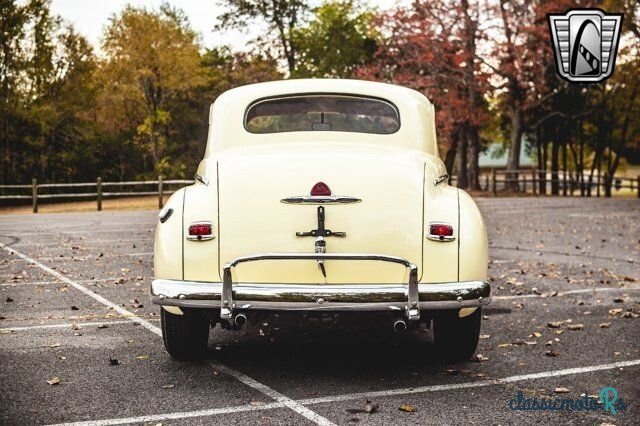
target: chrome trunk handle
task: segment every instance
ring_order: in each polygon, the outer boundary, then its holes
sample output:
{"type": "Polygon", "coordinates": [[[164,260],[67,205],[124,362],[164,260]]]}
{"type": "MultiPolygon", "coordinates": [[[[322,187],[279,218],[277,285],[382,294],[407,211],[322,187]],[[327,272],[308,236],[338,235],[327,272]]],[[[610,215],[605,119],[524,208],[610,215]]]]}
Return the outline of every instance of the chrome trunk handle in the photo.
{"type": "Polygon", "coordinates": [[[233,281],[231,269],[242,263],[266,260],[353,260],[378,261],[400,264],[409,269],[409,279],[407,287],[407,304],[405,308],[405,314],[408,320],[412,321],[420,319],[417,266],[406,259],[400,257],[377,254],[355,253],[266,253],[236,258],[232,261],[225,264],[223,268],[223,280],[220,318],[227,321],[232,321],[235,305],[233,298],[233,281]]]}

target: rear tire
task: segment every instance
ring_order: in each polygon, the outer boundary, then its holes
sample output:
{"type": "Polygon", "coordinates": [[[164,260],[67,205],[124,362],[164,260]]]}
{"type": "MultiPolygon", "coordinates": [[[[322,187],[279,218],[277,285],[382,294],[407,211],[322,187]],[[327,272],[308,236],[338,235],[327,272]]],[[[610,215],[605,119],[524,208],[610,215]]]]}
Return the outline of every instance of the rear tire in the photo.
{"type": "Polygon", "coordinates": [[[481,307],[471,314],[460,319],[458,315],[459,310],[455,310],[444,312],[433,319],[433,329],[435,346],[437,351],[442,358],[448,361],[461,362],[469,361],[477,347],[479,339],[481,324],[481,307]]]}
{"type": "Polygon", "coordinates": [[[161,308],[161,324],[165,348],[172,358],[180,361],[202,359],[206,354],[210,327],[208,319],[193,312],[184,312],[183,315],[174,315],[161,308]]]}

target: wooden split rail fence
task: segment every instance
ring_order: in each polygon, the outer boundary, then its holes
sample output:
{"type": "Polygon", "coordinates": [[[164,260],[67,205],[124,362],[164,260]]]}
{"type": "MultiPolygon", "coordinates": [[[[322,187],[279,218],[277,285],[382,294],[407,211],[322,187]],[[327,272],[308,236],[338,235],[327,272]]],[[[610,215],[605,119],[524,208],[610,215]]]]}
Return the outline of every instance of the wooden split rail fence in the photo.
{"type": "MultiPolygon", "coordinates": [[[[97,210],[101,212],[103,199],[110,197],[144,196],[157,195],[159,208],[163,208],[164,196],[174,193],[178,185],[182,186],[192,184],[194,180],[164,180],[160,175],[157,180],[114,182],[103,182],[99,177],[95,182],[83,183],[39,184],[34,178],[31,185],[0,185],[0,200],[13,200],[32,199],[33,213],[37,213],[39,200],[50,199],[70,199],[74,198],[87,199],[95,198],[97,210]],[[30,194],[13,194],[6,195],[5,192],[25,191],[30,189],[30,194]],[[81,192],[63,192],[59,191],[70,188],[82,188],[81,192]],[[135,189],[139,187],[143,190],[138,191],[125,189],[135,189]],[[95,192],[86,192],[95,188],[95,192]],[[170,185],[175,189],[167,189],[170,185]]],[[[524,193],[539,194],[541,187],[545,188],[544,193],[551,194],[551,186],[555,185],[561,195],[572,195],[577,191],[584,195],[590,195],[593,191],[597,197],[606,192],[608,176],[594,175],[590,182],[587,176],[580,178],[575,174],[569,173],[557,172],[554,178],[551,172],[532,169],[514,170],[505,170],[491,169],[490,173],[484,173],[480,179],[480,185],[482,190],[497,196],[501,191],[513,191],[516,187],[518,192],[524,193]]],[[[623,189],[635,190],[640,199],[640,175],[636,178],[620,177],[613,177],[609,183],[611,190],[616,191],[623,189]]],[[[456,185],[456,175],[450,178],[451,185],[456,185]]]]}
{"type": "Polygon", "coordinates": [[[38,212],[39,200],[48,199],[65,199],[78,198],[82,199],[95,198],[98,212],[102,210],[102,202],[104,198],[113,197],[144,196],[157,195],[159,208],[163,207],[165,195],[172,194],[177,189],[169,189],[165,186],[187,185],[192,184],[194,180],[163,180],[162,176],[158,176],[158,180],[114,182],[103,182],[101,178],[97,178],[96,182],[83,183],[39,184],[34,178],[31,185],[0,185],[0,191],[10,190],[32,190],[30,195],[21,194],[13,195],[0,195],[0,200],[12,200],[31,199],[34,213],[38,212]],[[60,192],[59,189],[82,188],[81,192],[60,192]],[[142,191],[126,191],[125,188],[134,189],[141,186],[142,191]],[[86,192],[95,188],[95,192],[86,192]]]}
{"type": "MultiPolygon", "coordinates": [[[[494,195],[498,195],[502,191],[514,191],[514,187],[521,193],[540,194],[541,187],[544,187],[543,194],[551,194],[551,190],[555,183],[560,195],[573,195],[577,192],[581,194],[600,196],[605,194],[608,182],[608,176],[594,174],[590,181],[589,176],[580,176],[576,174],[559,171],[554,176],[553,172],[532,169],[508,170],[491,169],[488,173],[484,173],[479,180],[482,191],[490,192],[494,195]]],[[[609,183],[612,192],[627,189],[632,193],[635,191],[640,199],[640,175],[636,178],[614,176],[609,183]]],[[[451,177],[450,184],[454,185],[458,183],[455,175],[451,177]]]]}

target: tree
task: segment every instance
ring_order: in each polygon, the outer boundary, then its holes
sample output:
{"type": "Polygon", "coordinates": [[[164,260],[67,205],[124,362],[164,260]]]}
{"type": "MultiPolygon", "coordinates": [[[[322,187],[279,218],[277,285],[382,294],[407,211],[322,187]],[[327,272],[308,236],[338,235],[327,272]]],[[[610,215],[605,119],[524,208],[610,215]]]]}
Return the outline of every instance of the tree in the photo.
{"type": "MultiPolygon", "coordinates": [[[[546,0],[500,0],[497,12],[499,25],[498,29],[502,34],[502,39],[494,43],[495,56],[499,61],[498,66],[494,66],[489,58],[482,58],[484,64],[494,71],[501,82],[494,88],[499,95],[502,113],[508,118],[507,130],[509,135],[509,153],[507,170],[518,170],[520,166],[520,155],[522,148],[522,137],[526,130],[526,118],[532,111],[550,98],[560,93],[546,84],[545,78],[554,67],[554,61],[547,21],[547,13],[568,9],[575,4],[569,0],[556,1],[546,0]]],[[[511,189],[518,190],[517,173],[508,175],[511,179],[511,189]]]]}
{"type": "Polygon", "coordinates": [[[21,47],[25,36],[25,24],[29,18],[26,7],[17,5],[15,0],[0,0],[0,132],[0,138],[2,142],[0,154],[0,182],[7,182],[11,175],[16,176],[16,159],[15,146],[17,142],[17,125],[20,120],[20,113],[21,99],[19,86],[22,72],[25,66],[26,59],[21,47]]]}
{"type": "Polygon", "coordinates": [[[468,188],[470,180],[472,189],[478,188],[478,160],[481,143],[480,138],[481,124],[486,114],[486,104],[483,95],[487,88],[487,74],[482,68],[476,54],[478,40],[483,36],[478,24],[480,11],[479,3],[456,2],[444,3],[417,1],[411,9],[402,9],[382,18],[388,25],[382,32],[389,35],[381,43],[372,63],[360,69],[357,74],[362,77],[393,82],[413,88],[426,94],[436,106],[436,122],[440,144],[446,149],[445,164],[449,173],[453,172],[454,161],[459,153],[458,168],[458,186],[468,188]]]}
{"type": "Polygon", "coordinates": [[[95,68],[95,60],[89,44],[69,26],[63,26],[61,19],[51,14],[48,1],[34,0],[20,6],[11,1],[2,0],[1,15],[0,47],[1,55],[0,84],[2,92],[2,123],[1,136],[3,140],[0,171],[0,182],[22,182],[36,175],[44,180],[55,178],[66,179],[75,173],[72,154],[92,132],[92,123],[86,112],[93,105],[91,76],[95,68]]]}
{"type": "Polygon", "coordinates": [[[268,23],[270,33],[275,31],[275,35],[267,35],[268,41],[275,43],[286,61],[289,73],[293,74],[296,68],[297,48],[292,36],[308,9],[307,2],[303,0],[218,0],[218,3],[228,9],[225,13],[220,16],[220,23],[214,27],[218,30],[229,28],[245,29],[251,24],[261,21],[268,23]]]}
{"type": "Polygon", "coordinates": [[[350,0],[327,1],[314,10],[313,19],[306,25],[292,31],[292,40],[298,51],[298,56],[295,70],[292,75],[296,77],[330,77],[349,78],[356,67],[364,65],[371,60],[377,48],[377,41],[378,35],[373,26],[373,13],[368,10],[358,11],[354,2],[350,0]]]}
{"type": "Polygon", "coordinates": [[[172,115],[183,97],[190,92],[204,85],[206,80],[204,70],[201,65],[195,33],[190,27],[183,13],[164,4],[157,12],[128,6],[119,15],[112,18],[102,46],[106,57],[101,67],[99,78],[104,88],[100,93],[99,118],[102,127],[117,133],[128,132],[134,136],[128,140],[143,149],[145,165],[150,159],[155,173],[169,172],[169,159],[166,154],[171,151],[175,129],[172,115]]]}

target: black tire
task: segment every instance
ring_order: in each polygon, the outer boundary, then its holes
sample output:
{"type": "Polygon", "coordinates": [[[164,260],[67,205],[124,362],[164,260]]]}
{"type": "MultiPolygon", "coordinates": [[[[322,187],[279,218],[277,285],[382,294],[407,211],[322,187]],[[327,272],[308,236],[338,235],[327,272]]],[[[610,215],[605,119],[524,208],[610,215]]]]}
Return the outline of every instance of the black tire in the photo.
{"type": "Polygon", "coordinates": [[[482,315],[479,307],[474,313],[460,319],[458,315],[458,310],[443,312],[433,319],[433,326],[434,340],[437,352],[444,360],[456,362],[462,362],[469,361],[476,349],[478,344],[480,332],[482,315]]]}
{"type": "Polygon", "coordinates": [[[161,308],[161,324],[163,335],[163,339],[166,350],[173,358],[180,361],[201,359],[206,355],[210,326],[207,318],[192,312],[186,312],[182,315],[174,315],[161,308]]]}

